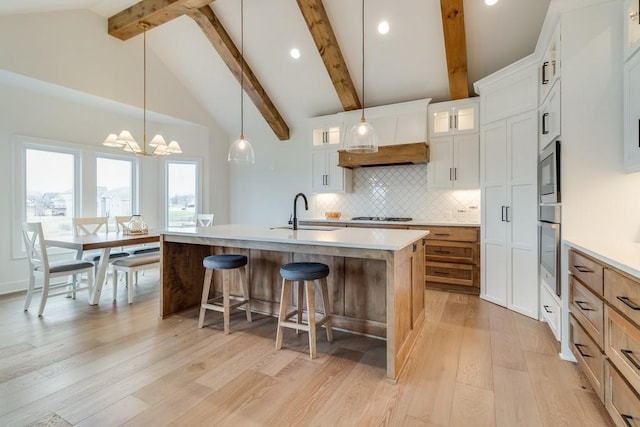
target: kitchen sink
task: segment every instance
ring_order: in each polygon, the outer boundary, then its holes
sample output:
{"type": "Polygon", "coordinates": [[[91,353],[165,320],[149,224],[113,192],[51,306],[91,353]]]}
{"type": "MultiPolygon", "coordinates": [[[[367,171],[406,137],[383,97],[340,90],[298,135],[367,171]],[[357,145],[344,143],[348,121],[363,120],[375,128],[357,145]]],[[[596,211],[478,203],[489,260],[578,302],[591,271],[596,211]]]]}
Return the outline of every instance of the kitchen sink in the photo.
{"type": "MultiPolygon", "coordinates": [[[[303,227],[298,227],[298,230],[303,230],[322,231],[334,231],[339,229],[339,227],[334,227],[314,226],[307,226],[303,227]]],[[[284,226],[278,226],[270,227],[271,230],[278,229],[287,229],[292,230],[292,226],[290,225],[286,225],[284,226]]]]}

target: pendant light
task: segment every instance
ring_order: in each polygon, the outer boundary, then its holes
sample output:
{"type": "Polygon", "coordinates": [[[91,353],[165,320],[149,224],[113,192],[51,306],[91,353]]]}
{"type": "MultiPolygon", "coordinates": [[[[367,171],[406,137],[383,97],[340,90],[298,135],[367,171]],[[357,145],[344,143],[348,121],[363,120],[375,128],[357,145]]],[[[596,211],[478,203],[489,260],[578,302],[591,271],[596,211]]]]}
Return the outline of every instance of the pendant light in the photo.
{"type": "Polygon", "coordinates": [[[365,27],[365,9],[364,0],[362,0],[362,83],[362,115],[360,121],[351,128],[347,137],[347,144],[346,151],[354,153],[374,153],[378,151],[378,144],[376,130],[366,121],[365,114],[365,27]]]}
{"type": "Polygon", "coordinates": [[[118,134],[109,134],[102,145],[121,149],[126,152],[133,153],[140,156],[164,156],[172,154],[179,154],[183,152],[177,141],[171,141],[168,145],[162,135],[156,134],[149,143],[147,143],[146,124],[146,31],[150,26],[147,22],[142,22],[138,25],[143,31],[143,135],[142,146],[141,148],[132,135],[128,130],[123,130],[118,134]]]}
{"type": "Polygon", "coordinates": [[[239,139],[235,140],[229,149],[228,156],[228,162],[242,164],[255,164],[255,156],[254,151],[249,141],[244,138],[244,107],[244,51],[243,47],[244,29],[244,14],[243,9],[244,0],[241,0],[241,44],[240,48],[241,70],[241,82],[240,107],[241,105],[240,124],[241,129],[239,139]]]}

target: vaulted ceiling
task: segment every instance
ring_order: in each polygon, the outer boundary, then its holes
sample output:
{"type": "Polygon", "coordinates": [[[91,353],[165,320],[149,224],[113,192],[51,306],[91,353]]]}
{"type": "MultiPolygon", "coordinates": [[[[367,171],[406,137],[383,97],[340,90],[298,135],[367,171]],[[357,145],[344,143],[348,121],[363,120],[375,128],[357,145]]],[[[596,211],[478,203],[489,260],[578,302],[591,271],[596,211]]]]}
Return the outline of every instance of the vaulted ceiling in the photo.
{"type": "MultiPolygon", "coordinates": [[[[550,0],[500,0],[492,7],[480,0],[366,0],[365,42],[365,77],[366,107],[428,97],[441,101],[461,96],[466,90],[472,95],[472,83],[533,52],[550,0]],[[389,21],[390,31],[385,35],[379,34],[375,29],[382,19],[389,21]]],[[[305,118],[360,107],[362,99],[361,0],[244,0],[244,56],[246,61],[245,90],[278,139],[288,139],[289,124],[299,124],[305,118]],[[301,57],[296,60],[289,56],[289,50],[295,47],[301,51],[301,57]]],[[[0,15],[46,12],[69,9],[88,9],[109,19],[109,32],[123,40],[141,33],[136,24],[140,19],[155,24],[147,33],[148,46],[231,136],[238,131],[239,86],[240,0],[216,0],[208,5],[206,0],[49,0],[1,0],[0,15]],[[161,9],[157,14],[150,8],[161,9]]]]}

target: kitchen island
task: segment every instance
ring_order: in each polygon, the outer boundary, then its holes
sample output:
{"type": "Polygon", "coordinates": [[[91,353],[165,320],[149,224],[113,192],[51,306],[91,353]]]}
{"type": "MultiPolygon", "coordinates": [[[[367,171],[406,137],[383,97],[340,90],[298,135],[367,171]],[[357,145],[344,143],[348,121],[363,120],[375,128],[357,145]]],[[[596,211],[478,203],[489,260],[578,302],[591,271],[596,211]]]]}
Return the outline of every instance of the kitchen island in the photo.
{"type": "MultiPolygon", "coordinates": [[[[424,245],[428,230],[404,230],[306,227],[296,230],[249,225],[221,225],[212,227],[170,228],[162,233],[160,313],[161,317],[200,305],[204,277],[203,258],[210,255],[228,253],[245,254],[249,259],[249,274],[252,311],[276,315],[280,304],[281,279],[278,273],[281,265],[291,262],[312,261],[326,263],[331,270],[328,280],[334,327],[386,339],[387,355],[387,377],[395,381],[406,362],[424,319],[424,245]]],[[[221,272],[215,271],[213,286],[217,293],[221,291],[221,272]]],[[[232,283],[232,292],[240,291],[232,283]]]]}

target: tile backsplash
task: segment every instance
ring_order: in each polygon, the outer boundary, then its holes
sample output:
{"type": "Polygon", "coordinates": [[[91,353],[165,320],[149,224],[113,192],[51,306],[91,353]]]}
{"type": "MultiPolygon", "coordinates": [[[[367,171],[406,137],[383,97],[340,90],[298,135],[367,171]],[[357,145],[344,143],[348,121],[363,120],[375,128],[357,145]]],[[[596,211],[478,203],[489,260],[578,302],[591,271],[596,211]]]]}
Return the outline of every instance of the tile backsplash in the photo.
{"type": "Polygon", "coordinates": [[[313,218],[323,218],[326,211],[341,211],[343,218],[362,216],[408,217],[437,222],[449,221],[464,222],[480,222],[480,190],[427,190],[427,165],[407,165],[405,166],[358,168],[353,172],[353,192],[342,194],[317,194],[312,196],[311,209],[313,218]]]}

